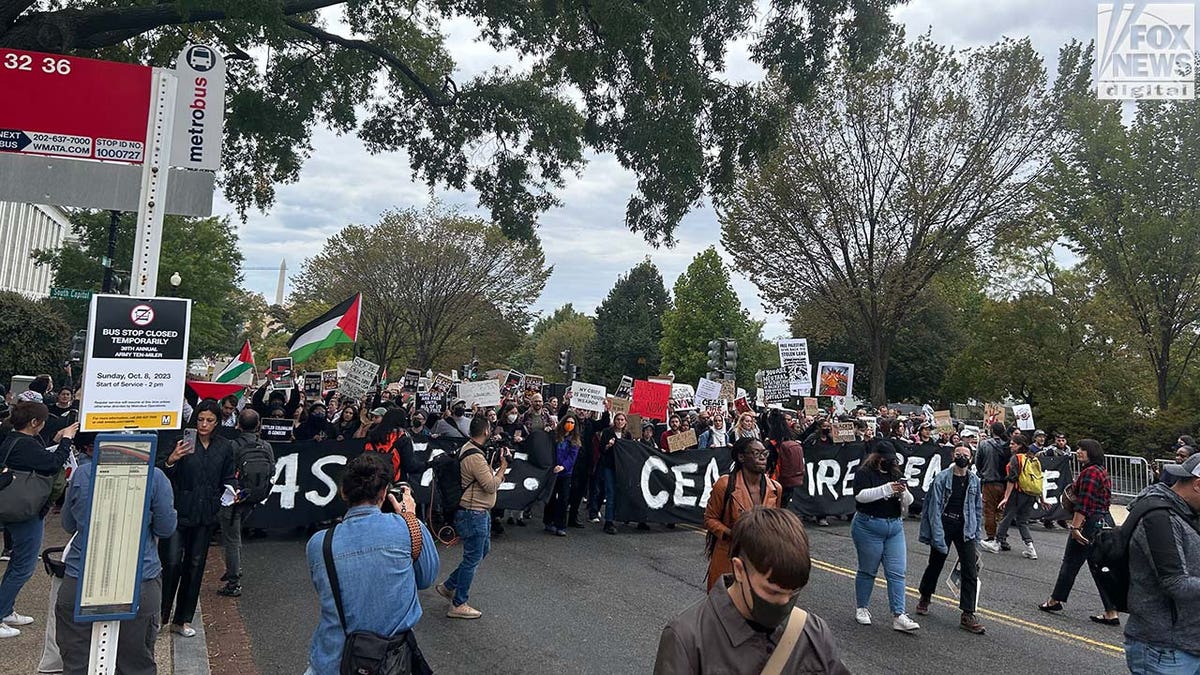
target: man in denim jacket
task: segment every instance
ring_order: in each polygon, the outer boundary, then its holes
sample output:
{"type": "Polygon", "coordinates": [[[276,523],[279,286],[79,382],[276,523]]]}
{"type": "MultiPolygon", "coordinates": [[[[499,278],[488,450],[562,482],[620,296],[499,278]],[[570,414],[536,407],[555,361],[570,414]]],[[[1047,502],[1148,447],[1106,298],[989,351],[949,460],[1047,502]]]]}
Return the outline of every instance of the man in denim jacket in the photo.
{"type": "Polygon", "coordinates": [[[926,495],[921,520],[919,541],[931,546],[929,561],[920,584],[920,596],[916,611],[922,615],[928,614],[931,598],[949,552],[949,544],[953,543],[958,552],[961,568],[960,609],[962,613],[960,627],[972,633],[983,634],[986,630],[975,618],[978,582],[977,559],[977,545],[980,540],[983,508],[981,484],[980,478],[969,470],[972,454],[968,446],[960,444],[953,451],[954,465],[938,474],[926,495]]]}

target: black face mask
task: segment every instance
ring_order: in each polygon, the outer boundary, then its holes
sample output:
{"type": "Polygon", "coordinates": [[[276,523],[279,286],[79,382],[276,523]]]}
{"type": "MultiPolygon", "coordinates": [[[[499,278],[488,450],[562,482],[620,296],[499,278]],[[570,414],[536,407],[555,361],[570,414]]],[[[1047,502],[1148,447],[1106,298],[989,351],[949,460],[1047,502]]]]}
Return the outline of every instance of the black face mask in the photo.
{"type": "Polygon", "coordinates": [[[954,458],[954,462],[959,468],[964,468],[968,467],[971,463],[971,458],[964,456],[957,456],[954,458]]]}
{"type": "Polygon", "coordinates": [[[461,407],[456,407],[452,409],[452,415],[455,417],[462,417],[465,413],[465,408],[461,407]]]}
{"type": "Polygon", "coordinates": [[[743,587],[749,589],[750,600],[746,600],[745,591],[743,589],[743,600],[750,608],[751,617],[748,622],[759,632],[772,632],[787,619],[795,605],[796,601],[795,596],[782,605],[772,603],[760,597],[754,590],[749,581],[748,572],[743,587]]]}

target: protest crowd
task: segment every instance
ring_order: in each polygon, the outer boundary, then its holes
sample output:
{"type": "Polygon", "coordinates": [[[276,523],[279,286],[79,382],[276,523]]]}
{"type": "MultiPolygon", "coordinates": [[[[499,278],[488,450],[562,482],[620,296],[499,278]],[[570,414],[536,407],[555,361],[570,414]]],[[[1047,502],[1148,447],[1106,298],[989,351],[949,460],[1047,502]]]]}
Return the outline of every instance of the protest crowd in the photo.
{"type": "MultiPolygon", "coordinates": [[[[917,632],[952,547],[957,549],[960,627],[971,634],[987,634],[975,607],[980,555],[1018,555],[1039,565],[1029,528],[1066,529],[1069,537],[1056,582],[1039,611],[1061,612],[1085,563],[1103,600],[1090,620],[1124,629],[1128,665],[1133,673],[1199,672],[1200,584],[1200,460],[1194,439],[1182,436],[1157,481],[1133,500],[1125,526],[1116,527],[1111,515],[1112,483],[1099,442],[1010,426],[999,419],[967,424],[936,412],[845,406],[845,399],[742,392],[730,381],[701,380],[699,390],[679,389],[669,376],[646,381],[624,378],[612,394],[594,385],[546,386],[539,377],[510,372],[493,379],[460,380],[411,371],[388,383],[373,364],[366,383],[292,373],[290,360],[260,384],[189,382],[183,431],[159,434],[158,462],[153,472],[139,614],[121,633],[122,673],[154,672],[153,643],[161,626],[189,639],[210,543],[223,547],[222,595],[237,597],[248,582],[238,564],[243,535],[264,536],[268,528],[303,526],[314,532],[306,551],[322,613],[309,650],[309,673],[333,673],[351,663],[402,661],[414,672],[431,672],[414,633],[424,611],[416,590],[432,587],[446,601],[446,617],[471,621],[484,615],[468,603],[493,541],[512,528],[541,525],[548,536],[568,537],[573,529],[592,527],[617,536],[623,528],[688,523],[706,530],[707,595],[664,628],[659,645],[655,673],[848,672],[827,622],[796,605],[811,571],[807,526],[828,527],[831,520],[848,520],[858,562],[851,610],[858,625],[875,624],[871,600],[877,576],[886,582],[886,615],[895,631],[917,632]],[[679,503],[667,468],[682,457],[717,470],[702,483],[709,499],[679,503]],[[337,456],[337,495],[317,504],[302,498],[319,458],[337,456]],[[930,554],[910,574],[903,519],[920,518],[919,538],[930,554]],[[462,545],[462,563],[440,581],[438,547],[462,545]],[[920,597],[910,612],[904,592],[909,577],[919,580],[920,597]],[[1165,653],[1188,667],[1173,671],[1154,669],[1165,653]],[[1115,575],[1097,566],[1098,555],[1114,562],[1115,575]],[[297,454],[290,478],[279,458],[297,454]],[[285,502],[285,481],[299,486],[285,502]]],[[[4,576],[0,588],[0,638],[29,639],[32,619],[17,612],[19,593],[39,562],[43,524],[52,511],[68,533],[85,530],[94,434],[79,433],[74,390],[44,377],[1,409],[4,421],[0,452],[6,468],[58,479],[48,501],[21,522],[4,521],[4,576]]],[[[46,630],[47,672],[86,673],[90,631],[71,619],[82,554],[76,537],[60,555],[56,620],[46,630]]]]}

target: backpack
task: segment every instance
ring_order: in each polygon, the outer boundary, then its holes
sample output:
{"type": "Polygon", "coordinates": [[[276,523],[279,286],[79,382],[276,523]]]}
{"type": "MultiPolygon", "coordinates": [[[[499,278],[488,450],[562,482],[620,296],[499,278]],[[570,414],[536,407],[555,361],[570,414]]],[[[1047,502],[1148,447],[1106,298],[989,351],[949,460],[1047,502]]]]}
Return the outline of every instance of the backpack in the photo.
{"type": "Polygon", "coordinates": [[[246,490],[246,496],[242,501],[251,504],[258,504],[265,500],[271,492],[276,469],[272,451],[268,445],[260,439],[256,439],[252,444],[237,449],[237,472],[241,489],[246,490]]]}
{"type": "Polygon", "coordinates": [[[482,455],[482,451],[475,446],[460,453],[444,453],[430,459],[428,464],[433,472],[433,479],[436,503],[440,507],[444,521],[449,522],[457,511],[465,490],[462,484],[461,465],[462,460],[474,454],[482,455]]]}
{"type": "Polygon", "coordinates": [[[1044,488],[1043,473],[1040,461],[1037,457],[1022,454],[1017,456],[1018,460],[1018,487],[1020,491],[1028,495],[1040,497],[1044,494],[1044,488]]]}
{"type": "Polygon", "coordinates": [[[1104,529],[1094,535],[1088,557],[1088,561],[1097,584],[1103,591],[1118,611],[1128,612],[1128,601],[1130,581],[1129,566],[1130,562],[1129,549],[1132,537],[1140,521],[1151,512],[1159,510],[1174,510],[1174,506],[1165,499],[1151,497],[1137,504],[1122,525],[1118,528],[1104,529]]]}

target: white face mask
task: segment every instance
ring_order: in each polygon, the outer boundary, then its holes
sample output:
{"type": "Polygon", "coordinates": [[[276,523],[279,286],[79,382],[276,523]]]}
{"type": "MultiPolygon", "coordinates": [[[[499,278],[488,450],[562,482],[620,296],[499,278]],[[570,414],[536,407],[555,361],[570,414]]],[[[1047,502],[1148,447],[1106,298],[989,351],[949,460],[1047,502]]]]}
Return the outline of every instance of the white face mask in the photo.
{"type": "Polygon", "coordinates": [[[507,423],[511,424],[516,422],[518,417],[516,414],[511,414],[506,416],[507,423]]]}

